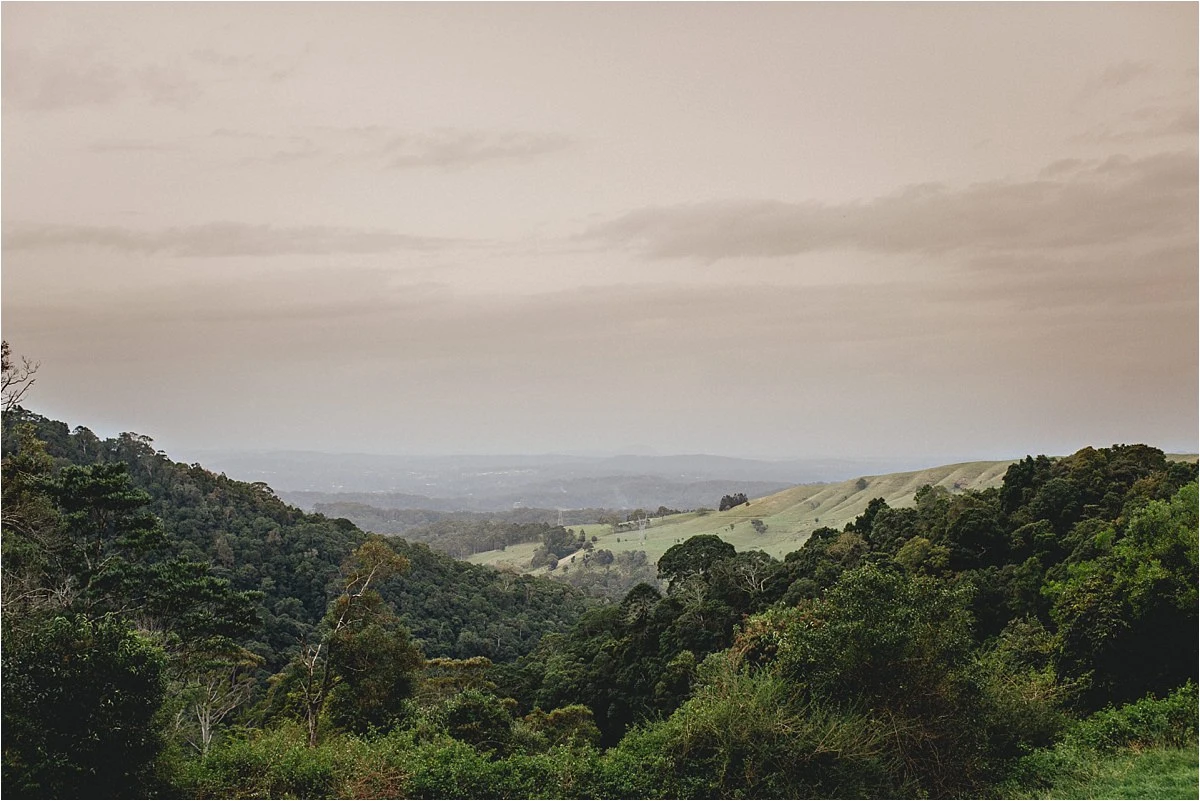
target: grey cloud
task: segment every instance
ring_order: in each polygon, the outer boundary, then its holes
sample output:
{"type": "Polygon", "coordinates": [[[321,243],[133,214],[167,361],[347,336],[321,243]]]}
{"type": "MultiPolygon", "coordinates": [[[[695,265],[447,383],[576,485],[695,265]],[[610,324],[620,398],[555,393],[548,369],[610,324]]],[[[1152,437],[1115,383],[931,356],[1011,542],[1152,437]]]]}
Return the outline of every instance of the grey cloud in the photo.
{"type": "Polygon", "coordinates": [[[451,245],[451,240],[411,236],[380,230],[367,230],[319,226],[285,227],[219,222],[210,224],[153,231],[143,231],[111,226],[85,226],[10,224],[4,227],[3,248],[6,252],[76,246],[102,247],[130,253],[151,254],[163,253],[171,256],[208,258],[238,256],[269,256],[311,254],[374,254],[408,250],[428,250],[451,245]]]}
{"type": "Polygon", "coordinates": [[[511,163],[528,161],[572,147],[577,140],[563,134],[544,132],[441,129],[430,132],[402,132],[382,126],[336,127],[320,126],[300,129],[300,133],[270,134],[219,128],[206,137],[211,142],[240,143],[245,154],[232,163],[240,166],[259,164],[281,165],[307,161],[335,165],[367,165],[372,167],[396,169],[431,168],[451,169],[506,162],[511,163]]]}
{"type": "Polygon", "coordinates": [[[1103,125],[1071,138],[1074,143],[1110,143],[1121,144],[1174,136],[1195,138],[1200,128],[1198,124],[1198,109],[1194,106],[1186,109],[1172,108],[1168,109],[1158,108],[1143,109],[1123,116],[1120,125],[1103,125]]]}
{"type": "Polygon", "coordinates": [[[204,68],[221,71],[227,80],[259,79],[276,83],[293,75],[305,62],[313,50],[313,44],[309,42],[295,52],[274,55],[231,53],[210,47],[193,50],[190,54],[191,60],[204,68]]]}
{"type": "Polygon", "coordinates": [[[1052,178],[1070,175],[1088,167],[1090,162],[1084,159],[1072,158],[1067,158],[1056,161],[1048,165],[1040,171],[1039,177],[1046,178],[1052,178]]]}
{"type": "Polygon", "coordinates": [[[131,64],[123,59],[121,67],[83,51],[45,53],[26,48],[5,46],[3,54],[3,95],[5,102],[14,108],[37,111],[104,105],[133,100],[179,108],[187,107],[205,95],[201,80],[256,80],[276,82],[290,76],[309,53],[308,46],[298,54],[270,57],[225,55],[214,50],[198,50],[170,63],[131,64]]]}
{"type": "Polygon", "coordinates": [[[1195,318],[1200,277],[1197,272],[1197,242],[1192,242],[1140,250],[1119,248],[1098,254],[1055,253],[1032,255],[992,254],[972,260],[973,270],[961,280],[946,282],[936,289],[954,303],[983,302],[1005,306],[1015,311],[1036,308],[1055,310],[1083,309],[1102,316],[1118,306],[1127,312],[1151,309],[1158,315],[1169,309],[1185,309],[1195,318]]]}
{"type": "Polygon", "coordinates": [[[212,48],[203,48],[191,51],[191,57],[202,64],[229,69],[235,69],[249,62],[251,57],[244,55],[234,55],[220,52],[212,48]]]}
{"type": "Polygon", "coordinates": [[[1102,87],[1118,87],[1153,73],[1153,65],[1144,61],[1131,61],[1127,60],[1109,67],[1094,81],[1096,85],[1102,87]]]}
{"type": "Polygon", "coordinates": [[[696,258],[710,261],[743,256],[775,257],[842,249],[855,249],[885,253],[924,253],[1055,250],[1154,239],[1195,239],[1197,228],[1197,155],[1193,152],[1159,154],[1138,160],[1119,156],[1098,162],[1057,162],[1037,180],[1022,182],[989,182],[955,190],[938,184],[914,186],[877,199],[840,204],[733,201],[640,209],[586,231],[582,238],[609,246],[633,246],[656,258],[696,258]]]}
{"type": "Polygon", "coordinates": [[[221,138],[247,140],[268,140],[272,138],[266,135],[245,131],[237,130],[226,128],[218,128],[210,132],[209,137],[214,138],[221,138]]]}
{"type": "Polygon", "coordinates": [[[85,149],[89,152],[96,153],[126,153],[149,152],[171,152],[181,149],[176,145],[172,144],[133,139],[107,139],[93,142],[85,149]]]}
{"type": "Polygon", "coordinates": [[[111,104],[135,98],[155,105],[167,105],[178,108],[187,106],[202,96],[201,87],[186,72],[175,66],[149,64],[134,68],[119,68],[107,62],[96,61],[81,52],[47,55],[26,50],[5,48],[3,62],[3,95],[6,102],[16,108],[39,111],[111,104]]]}
{"type": "Polygon", "coordinates": [[[1100,73],[1087,80],[1079,91],[1076,102],[1084,102],[1117,89],[1121,87],[1152,75],[1154,71],[1154,65],[1145,61],[1134,61],[1126,60],[1108,67],[1100,73]]]}
{"type": "Polygon", "coordinates": [[[182,108],[194,102],[202,96],[203,92],[198,83],[180,69],[158,65],[148,65],[138,70],[135,79],[138,90],[152,104],[182,108]]]}
{"type": "Polygon", "coordinates": [[[245,157],[237,162],[238,166],[259,164],[280,165],[286,165],[317,160],[327,160],[329,155],[327,150],[321,147],[311,140],[301,137],[279,137],[273,139],[275,149],[271,149],[266,155],[259,154],[245,157]]]}
{"type": "Polygon", "coordinates": [[[87,63],[79,56],[69,57],[47,57],[21,48],[5,47],[2,56],[3,65],[1,86],[4,101],[12,107],[40,111],[91,105],[104,105],[121,99],[128,91],[126,77],[112,65],[101,63],[87,63]]]}
{"type": "Polygon", "coordinates": [[[561,134],[522,132],[491,132],[452,130],[443,130],[433,134],[397,137],[387,144],[386,151],[391,156],[389,166],[396,168],[431,167],[451,168],[498,161],[522,161],[563,150],[575,143],[572,138],[561,134]]]}

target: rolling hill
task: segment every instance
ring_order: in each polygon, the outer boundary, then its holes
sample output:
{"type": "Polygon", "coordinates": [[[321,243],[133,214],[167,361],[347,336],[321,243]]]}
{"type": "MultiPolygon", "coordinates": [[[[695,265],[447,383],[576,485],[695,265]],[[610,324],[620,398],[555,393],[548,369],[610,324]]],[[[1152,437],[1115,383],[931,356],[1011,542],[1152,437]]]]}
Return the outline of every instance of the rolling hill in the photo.
{"type": "MultiPolygon", "coordinates": [[[[698,534],[717,534],[740,550],[760,550],[778,559],[799,548],[815,529],[826,526],[839,530],[862,513],[873,498],[882,498],[892,507],[912,506],[915,493],[924,485],[940,485],[954,492],[999,487],[1008,468],[1015,460],[958,463],[914,471],[867,476],[832,484],[800,485],[752,500],[748,504],[724,511],[696,511],[650,520],[646,530],[613,531],[611,525],[599,524],[579,526],[590,536],[598,537],[594,548],[614,551],[644,550],[653,563],[670,547],[698,534]],[[750,521],[760,519],[768,528],[760,535],[750,521]]],[[[545,573],[547,569],[529,570],[529,561],[538,544],[526,543],[499,550],[476,553],[467,560],[473,563],[512,568],[526,572],[545,573]]],[[[1167,454],[1168,460],[1197,463],[1197,454],[1167,454]]],[[[570,555],[561,561],[570,565],[570,555]]]]}
{"type": "MultiPolygon", "coordinates": [[[[696,511],[652,520],[645,530],[613,531],[611,526],[600,524],[582,526],[588,535],[597,537],[595,548],[613,550],[645,550],[650,560],[656,560],[673,545],[699,534],[717,534],[740,550],[757,549],[778,558],[800,547],[813,530],[825,526],[839,529],[862,513],[872,498],[882,497],[891,507],[911,506],[916,491],[926,484],[943,486],[955,492],[999,486],[1009,465],[1010,460],[961,463],[908,472],[868,476],[832,484],[800,485],[753,500],[748,504],[724,511],[696,511]],[[760,518],[767,527],[763,534],[757,533],[751,522],[760,518]]],[[[508,565],[525,571],[537,544],[528,543],[509,547],[503,551],[489,551],[475,554],[468,561],[500,567],[508,565]]]]}

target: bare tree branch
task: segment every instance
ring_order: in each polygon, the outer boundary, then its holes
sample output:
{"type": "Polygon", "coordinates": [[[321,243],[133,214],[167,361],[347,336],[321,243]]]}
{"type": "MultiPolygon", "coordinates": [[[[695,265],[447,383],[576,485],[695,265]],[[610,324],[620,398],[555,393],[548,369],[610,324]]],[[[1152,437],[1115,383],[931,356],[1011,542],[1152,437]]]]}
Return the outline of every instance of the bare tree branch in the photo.
{"type": "Polygon", "coordinates": [[[0,345],[0,394],[2,394],[2,410],[6,413],[16,408],[36,381],[34,375],[40,367],[40,362],[33,362],[26,357],[22,357],[20,366],[14,363],[9,344],[5,340],[0,345]]]}

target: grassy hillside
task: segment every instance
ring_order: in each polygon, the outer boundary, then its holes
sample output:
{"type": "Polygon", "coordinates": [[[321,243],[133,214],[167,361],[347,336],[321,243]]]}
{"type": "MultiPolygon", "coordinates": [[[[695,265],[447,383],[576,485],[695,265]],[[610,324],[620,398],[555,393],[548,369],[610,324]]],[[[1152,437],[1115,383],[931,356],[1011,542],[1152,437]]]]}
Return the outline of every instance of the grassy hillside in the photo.
{"type": "MultiPolygon", "coordinates": [[[[779,559],[800,547],[814,529],[826,526],[839,530],[862,513],[871,499],[881,497],[893,508],[911,506],[916,491],[926,484],[943,486],[953,492],[999,487],[1012,460],[959,463],[908,472],[863,477],[832,484],[799,485],[724,512],[692,512],[651,520],[647,530],[614,532],[608,524],[582,525],[588,536],[597,536],[596,549],[647,551],[648,558],[655,562],[668,548],[698,534],[717,534],[740,550],[761,550],[779,559]],[[750,522],[759,518],[768,526],[764,534],[758,534],[750,522]]],[[[468,561],[526,571],[538,543],[528,543],[472,555],[468,561]]],[[[1169,454],[1168,460],[1196,463],[1197,454],[1169,454]]],[[[562,563],[571,564],[568,556],[562,563]]]]}
{"type": "MultiPolygon", "coordinates": [[[[645,532],[633,531],[614,532],[607,524],[582,525],[588,536],[597,535],[596,549],[644,550],[653,562],[672,546],[697,534],[717,534],[740,550],[761,550],[778,558],[798,548],[815,529],[825,526],[839,529],[862,513],[872,498],[882,497],[893,507],[911,506],[916,490],[927,484],[944,486],[953,491],[999,486],[1011,461],[986,461],[948,465],[917,471],[864,477],[833,484],[805,485],[794,487],[723,512],[692,512],[653,520],[645,532]],[[750,522],[759,518],[768,526],[764,534],[758,534],[750,522]]],[[[490,551],[476,554],[468,561],[500,567],[507,565],[526,570],[536,543],[509,546],[505,551],[490,551]]]]}

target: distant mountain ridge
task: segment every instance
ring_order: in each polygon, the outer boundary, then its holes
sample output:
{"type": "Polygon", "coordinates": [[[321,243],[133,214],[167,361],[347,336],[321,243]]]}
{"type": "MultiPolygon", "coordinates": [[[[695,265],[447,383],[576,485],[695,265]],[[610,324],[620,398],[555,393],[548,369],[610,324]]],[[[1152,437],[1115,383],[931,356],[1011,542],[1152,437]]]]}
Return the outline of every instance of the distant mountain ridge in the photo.
{"type": "Polygon", "coordinates": [[[240,480],[265,482],[284,499],[310,511],[319,503],[356,502],[383,508],[449,511],[500,511],[517,507],[570,508],[598,507],[629,508],[666,506],[689,508],[709,504],[709,495],[735,491],[762,496],[794,485],[838,481],[868,472],[885,472],[914,466],[885,460],[821,459],[777,461],[745,459],[700,454],[664,456],[627,455],[599,457],[554,454],[538,455],[391,456],[284,451],[247,453],[215,452],[204,454],[204,465],[240,480]]]}
{"type": "Polygon", "coordinates": [[[433,497],[398,493],[348,493],[279,491],[278,495],[286,501],[310,512],[346,502],[363,504],[383,509],[429,510],[443,512],[486,512],[499,513],[515,509],[570,509],[593,508],[616,509],[656,508],[661,505],[673,508],[693,508],[711,504],[712,498],[735,489],[757,497],[777,492],[793,484],[780,482],[728,480],[672,481],[656,476],[597,476],[527,484],[508,492],[478,496],[433,497]]]}

